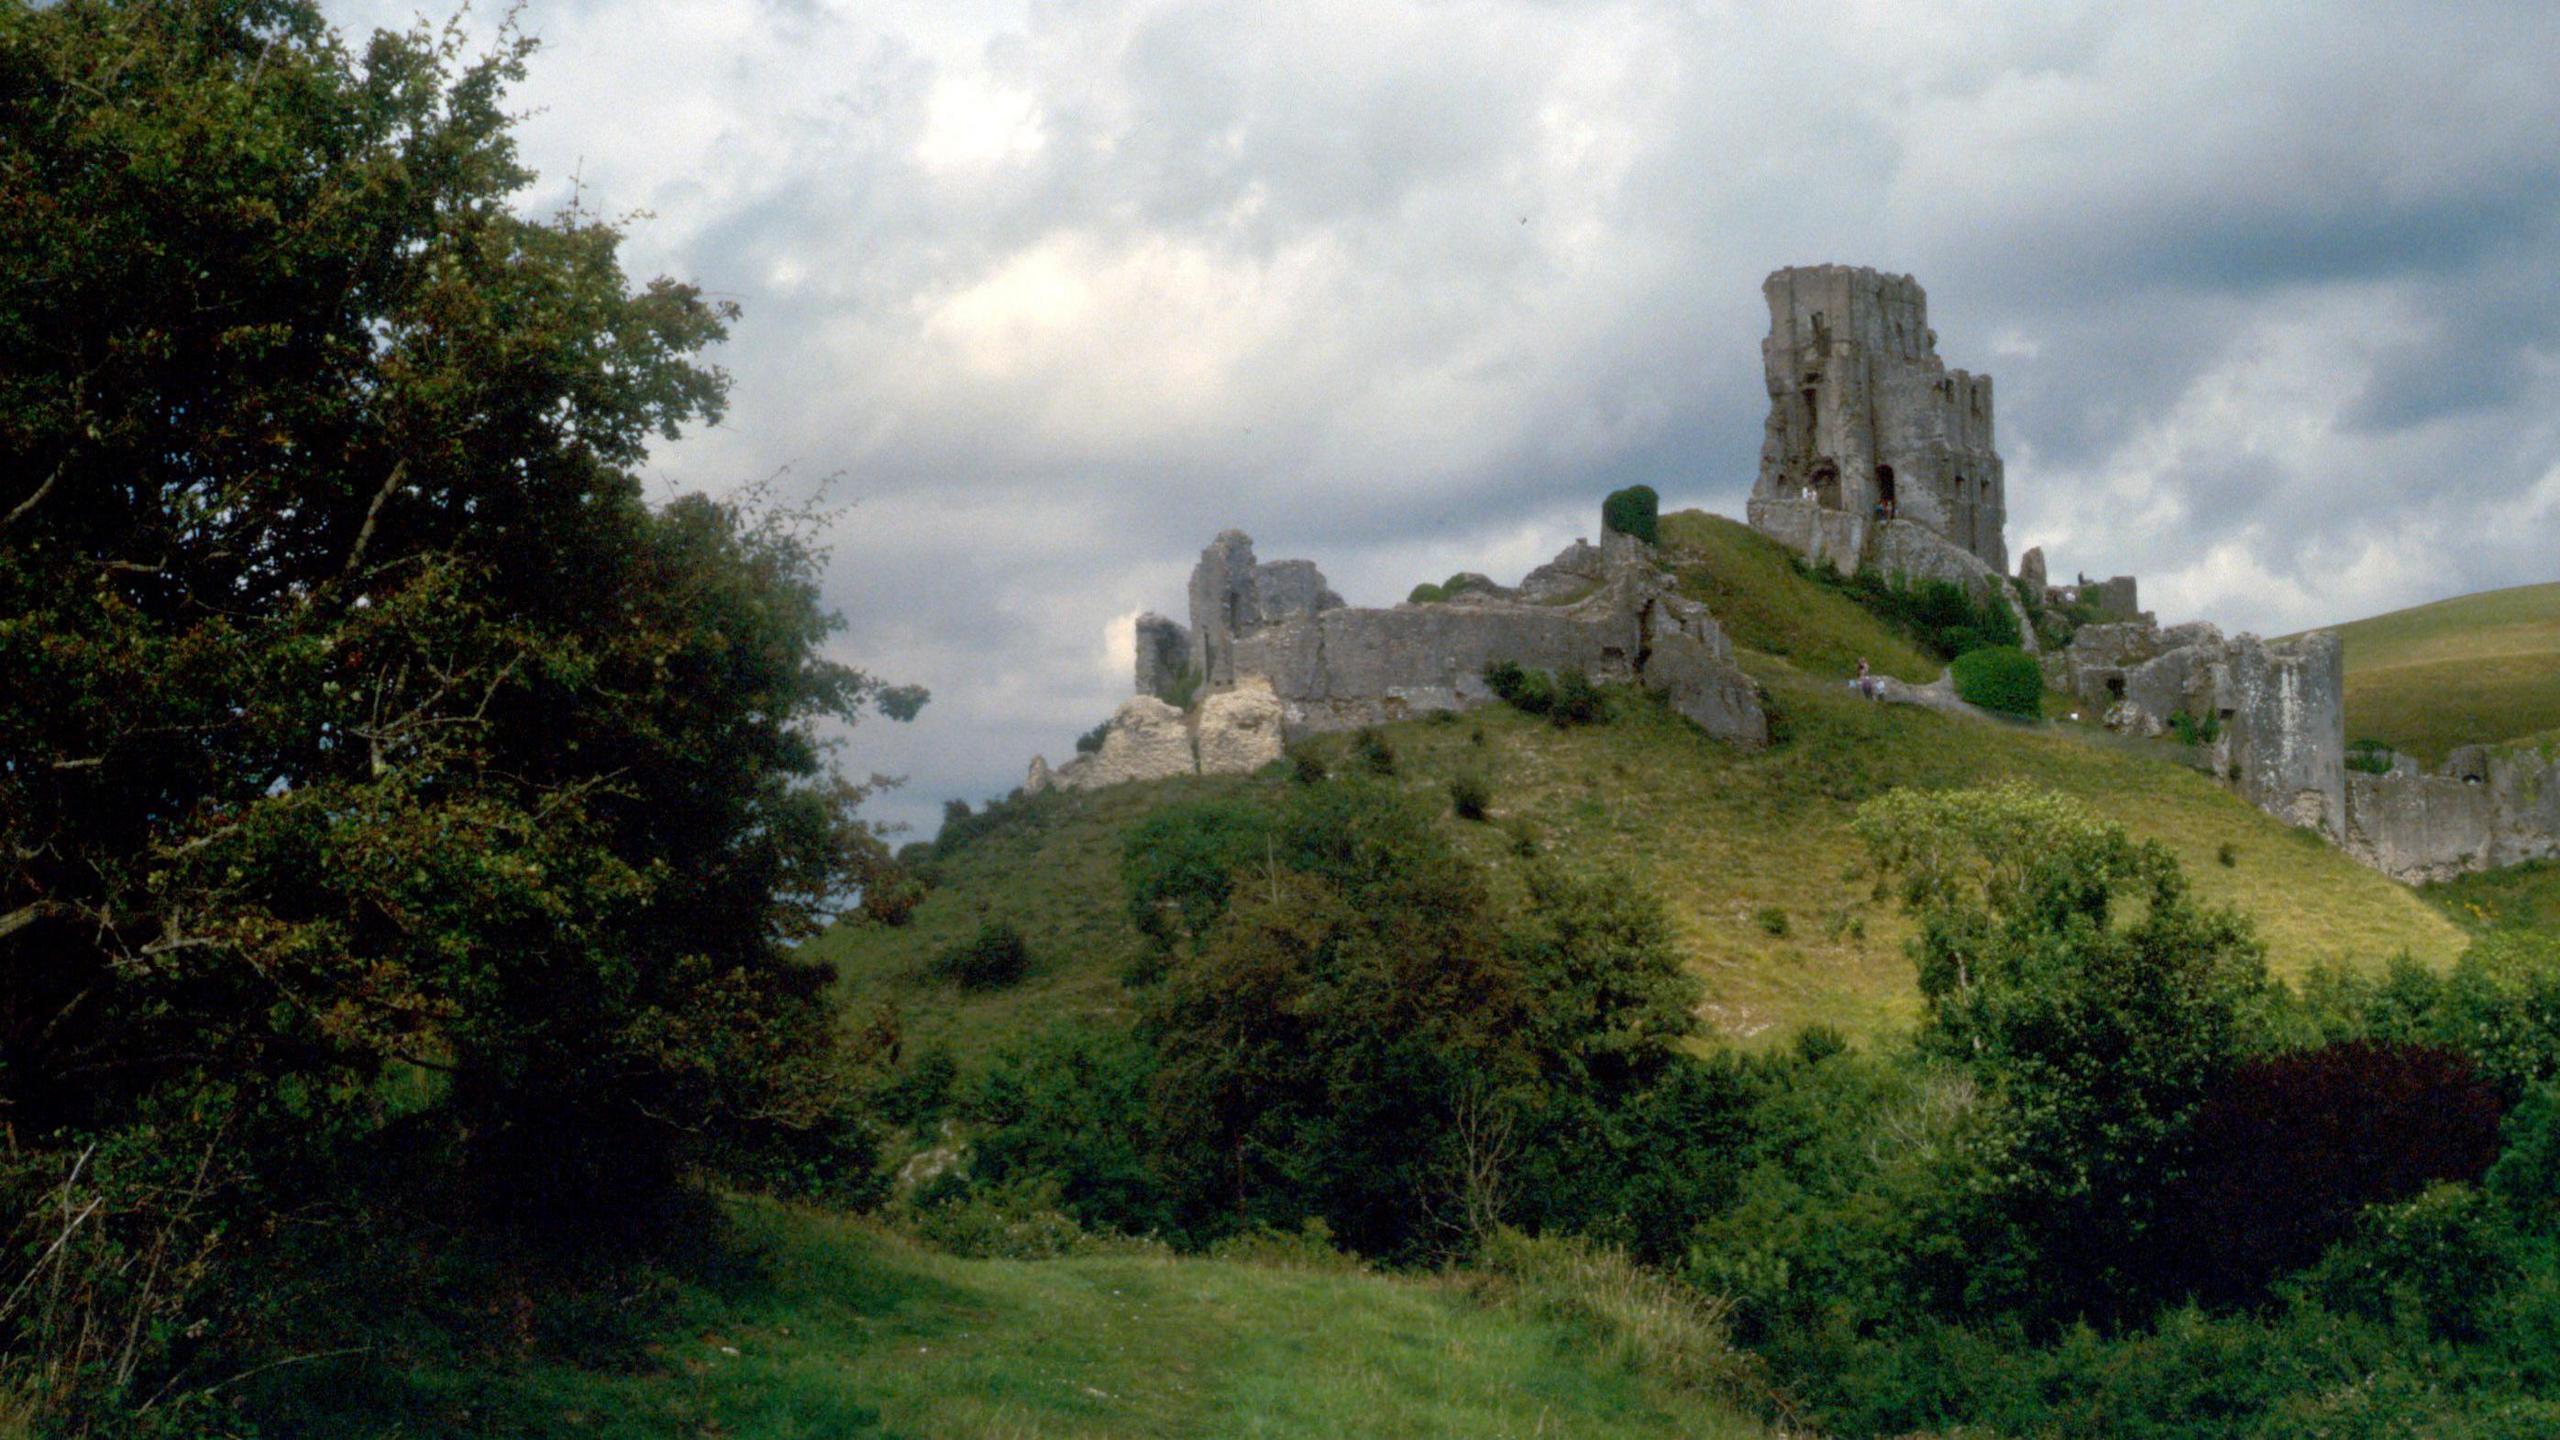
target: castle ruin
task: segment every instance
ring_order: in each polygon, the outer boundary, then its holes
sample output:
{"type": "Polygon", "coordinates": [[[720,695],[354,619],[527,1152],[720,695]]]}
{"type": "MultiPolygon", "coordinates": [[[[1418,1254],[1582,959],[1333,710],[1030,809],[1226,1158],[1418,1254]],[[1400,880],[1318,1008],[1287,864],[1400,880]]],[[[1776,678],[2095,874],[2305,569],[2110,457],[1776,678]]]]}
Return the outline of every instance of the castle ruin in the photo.
{"type": "Polygon", "coordinates": [[[1761,352],[1770,405],[1749,523],[1812,559],[1829,561],[1846,573],[1872,564],[1968,579],[2007,571],[2005,481],[1995,442],[1992,378],[1946,367],[1937,355],[1923,290],[1913,279],[1859,267],[1825,265],[1779,269],[1762,286],[1772,319],[1761,352]],[[1978,570],[1929,553],[1943,546],[1974,560],[1978,570]]]}
{"type": "Polygon", "coordinates": [[[1489,703],[1485,669],[1499,660],[1545,671],[1581,670],[1596,682],[1642,686],[1716,738],[1746,745],[1765,745],[1769,731],[1756,687],[1733,662],[1732,647],[1705,606],[1678,595],[1648,544],[1609,533],[1598,546],[1579,540],[1511,588],[1480,578],[1446,599],[1379,608],[1347,607],[1311,561],[1258,562],[1248,535],[1228,530],[1204,549],[1189,581],[1189,626],[1149,613],[1136,620],[1136,695],[1119,708],[1094,750],[1053,769],[1036,758],[1025,788],[1083,788],[1183,773],[1243,773],[1278,759],[1288,740],[1489,703]],[[1188,709],[1170,702],[1197,694],[1188,709]]]}
{"type": "MultiPolygon", "coordinates": [[[[2017,618],[2025,648],[2041,653],[2049,686],[2083,699],[2113,731],[2188,741],[2186,758],[2265,812],[2326,837],[2362,862],[2411,882],[2560,854],[2560,759],[2510,748],[2465,747],[2433,774],[2400,759],[2379,775],[2347,764],[2341,645],[2331,632],[2272,642],[2199,623],[2165,627],[2141,610],[2132,576],[2051,585],[2041,550],[2028,549],[2013,580],[2007,572],[2005,474],[1995,446],[1992,380],[1942,364],[1917,282],[1859,266],[1782,268],[1763,282],[1771,326],[1761,345],[1769,409],[1748,523],[1811,562],[1963,587],[1980,604],[2001,603],[2017,618]]],[[[1242,532],[1227,531],[1206,547],[1188,582],[1188,624],[1150,613],[1136,620],[1135,694],[1100,732],[1098,747],[1053,770],[1035,758],[1025,788],[1080,788],[1184,773],[1246,773],[1279,758],[1289,739],[1488,703],[1484,669],[1497,660],[1645,687],[1718,739],[1765,745],[1769,726],[1758,695],[1706,607],[1679,596],[1650,546],[1618,534],[1576,544],[1511,588],[1471,575],[1446,598],[1385,608],[1348,607],[1309,560],[1259,561],[1242,532]]],[[[1965,711],[1946,684],[1882,687],[1883,697],[1965,711]]]]}

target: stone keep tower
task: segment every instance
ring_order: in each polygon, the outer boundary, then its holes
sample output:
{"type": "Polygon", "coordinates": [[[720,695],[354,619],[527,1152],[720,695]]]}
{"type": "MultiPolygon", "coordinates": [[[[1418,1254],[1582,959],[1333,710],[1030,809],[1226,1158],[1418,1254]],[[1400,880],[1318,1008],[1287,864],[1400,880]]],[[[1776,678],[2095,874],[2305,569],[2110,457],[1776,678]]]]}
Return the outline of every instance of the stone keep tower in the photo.
{"type": "Polygon", "coordinates": [[[1890,502],[1892,517],[1930,531],[2000,573],[2006,573],[2004,475],[1994,444],[1991,378],[1947,369],[1936,355],[1923,290],[1913,279],[1859,267],[1825,265],[1779,269],[1763,283],[1772,323],[1762,348],[1771,406],[1751,509],[1752,523],[1803,552],[1853,570],[1872,557],[1879,503],[1890,502]]]}

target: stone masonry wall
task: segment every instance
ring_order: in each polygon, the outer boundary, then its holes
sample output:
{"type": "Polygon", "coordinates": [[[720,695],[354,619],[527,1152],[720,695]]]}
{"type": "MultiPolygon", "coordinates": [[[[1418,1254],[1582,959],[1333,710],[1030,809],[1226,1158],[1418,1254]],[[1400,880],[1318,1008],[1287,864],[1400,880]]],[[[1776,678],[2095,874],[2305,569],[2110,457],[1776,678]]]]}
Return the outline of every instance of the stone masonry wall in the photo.
{"type": "MultiPolygon", "coordinates": [[[[1624,536],[1606,536],[1601,547],[1578,542],[1512,590],[1483,581],[1447,601],[1376,609],[1345,607],[1309,561],[1257,562],[1248,536],[1230,530],[1206,548],[1190,582],[1189,657],[1208,677],[1200,701],[1188,714],[1147,693],[1125,702],[1105,730],[1099,750],[1052,769],[1035,758],[1025,788],[1080,788],[1187,773],[1244,773],[1279,758],[1284,739],[1488,703],[1483,670],[1498,660],[1549,671],[1580,668],[1598,682],[1643,684],[1713,736],[1747,745],[1766,744],[1769,732],[1756,687],[1733,662],[1731,646],[1705,607],[1674,593],[1650,547],[1624,536]]],[[[1168,648],[1181,628],[1157,616],[1140,619],[1138,682],[1163,680],[1168,648]]]]}

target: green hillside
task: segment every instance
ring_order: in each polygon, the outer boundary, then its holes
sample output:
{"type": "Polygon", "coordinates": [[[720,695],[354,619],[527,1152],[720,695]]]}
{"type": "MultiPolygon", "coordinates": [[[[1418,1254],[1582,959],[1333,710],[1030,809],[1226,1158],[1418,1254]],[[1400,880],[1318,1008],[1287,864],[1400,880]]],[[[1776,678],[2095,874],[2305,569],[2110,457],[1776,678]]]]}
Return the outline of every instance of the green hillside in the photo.
{"type": "Polygon", "coordinates": [[[340,1374],[281,1373],[272,1380],[271,1416],[293,1432],[378,1440],[427,1434],[650,1440],[675,1435],[777,1440],[875,1436],[971,1440],[1229,1435],[1312,1440],[1335,1436],[1422,1437],[1586,1436],[1609,1440],[1763,1436],[1760,1426],[1606,1362],[1582,1334],[1445,1281],[1166,1255],[1152,1250],[1039,1261],[966,1260],[925,1249],[861,1221],[765,1204],[740,1204],[735,1213],[758,1262],[676,1282],[659,1340],[618,1364],[499,1364],[476,1358],[409,1357],[340,1374]]]}
{"type": "Polygon", "coordinates": [[[2377,616],[2337,627],[2344,647],[2348,736],[2380,740],[2433,764],[2456,745],[2511,740],[2560,727],[2560,582],[2478,593],[2377,616]]]}
{"type": "MultiPolygon", "coordinates": [[[[1848,822],[1860,801],[1899,785],[1942,787],[2019,780],[2073,794],[2173,849],[2202,894],[2253,915],[2280,975],[2326,961],[2377,967],[2403,951],[2433,966],[2451,961],[2464,933],[2414,893],[2255,810],[2155,746],[2103,743],[2077,729],[2028,730],[1867,703],[1830,678],[1863,653],[1886,670],[1927,662],[1849,601],[1800,579],[1733,523],[1688,514],[1663,520],[1689,584],[1747,644],[1741,659],[1769,693],[1780,743],[1753,755],[1710,741],[1670,714],[1631,698],[1614,724],[1566,732],[1501,707],[1388,727],[1403,786],[1437,805],[1464,848],[1498,874],[1516,870],[1514,826],[1575,867],[1620,866],[1661,895],[1709,995],[1709,1019],[1725,1038],[1769,1041],[1816,1021],[1865,1035],[1903,1026],[1917,1013],[1902,916],[1876,889],[1848,822]],[[1469,824],[1447,814],[1447,781],[1462,773],[1491,780],[1495,824],[1469,824]]],[[[915,1041],[948,1040],[963,1056],[1063,1013],[1111,1014],[1125,1003],[1117,974],[1141,949],[1115,876],[1123,834],[1152,807],[1189,795],[1287,784],[1271,777],[1137,785],[1020,803],[994,828],[938,862],[940,887],[902,930],[839,931],[812,943],[841,967],[856,998],[895,1000],[915,1041]],[[990,919],[1016,924],[1032,942],[1033,972],[1019,987],[969,999],[926,973],[930,961],[990,919]]],[[[1341,764],[1348,740],[1331,736],[1314,747],[1341,764]]]]}

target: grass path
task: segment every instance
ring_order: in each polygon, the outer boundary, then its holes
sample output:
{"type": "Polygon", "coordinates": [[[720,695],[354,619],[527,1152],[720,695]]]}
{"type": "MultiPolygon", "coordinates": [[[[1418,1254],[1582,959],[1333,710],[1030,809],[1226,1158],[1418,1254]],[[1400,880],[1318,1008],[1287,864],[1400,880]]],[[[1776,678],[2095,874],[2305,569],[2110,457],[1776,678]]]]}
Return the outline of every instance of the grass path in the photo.
{"type": "Polygon", "coordinates": [[[1756,1423],[1670,1395],[1588,1358],[1566,1332],[1428,1280],[1139,1254],[1029,1262],[960,1259],[925,1250],[856,1221],[771,1205],[743,1204],[734,1213],[760,1260],[750,1272],[683,1292],[673,1333],[627,1371],[557,1365],[365,1376],[372,1414],[312,1417],[310,1431],[367,1440],[430,1435],[758,1440],[1135,1440],[1139,1437],[1413,1437],[1590,1437],[1607,1440],[1764,1436],[1756,1423]]]}

